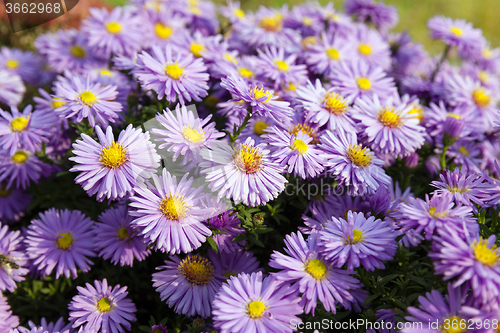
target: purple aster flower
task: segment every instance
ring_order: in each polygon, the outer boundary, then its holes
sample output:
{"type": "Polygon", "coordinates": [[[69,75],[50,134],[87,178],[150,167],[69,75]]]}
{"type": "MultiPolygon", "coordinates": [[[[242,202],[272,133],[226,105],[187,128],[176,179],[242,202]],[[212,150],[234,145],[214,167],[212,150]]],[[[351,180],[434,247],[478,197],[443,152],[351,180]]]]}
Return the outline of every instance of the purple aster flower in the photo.
{"type": "Polygon", "coordinates": [[[425,128],[419,125],[419,120],[412,111],[413,109],[411,104],[403,103],[398,103],[390,98],[383,103],[376,94],[373,98],[358,98],[354,107],[353,114],[353,118],[359,121],[358,126],[361,133],[366,136],[366,140],[372,150],[383,153],[400,157],[406,156],[420,148],[424,144],[425,138],[424,139],[425,128]]]}
{"type": "Polygon", "coordinates": [[[208,219],[207,226],[213,230],[223,232],[221,233],[214,233],[212,237],[216,244],[219,252],[231,253],[239,249],[244,242],[233,242],[234,237],[245,232],[245,230],[240,226],[241,222],[237,216],[237,213],[232,210],[227,210],[226,204],[222,202],[214,205],[215,209],[214,216],[208,219]]]}
{"type": "Polygon", "coordinates": [[[248,137],[243,144],[238,144],[233,148],[226,144],[222,144],[209,151],[203,152],[203,158],[206,160],[200,165],[211,190],[217,193],[218,198],[234,199],[235,204],[240,202],[255,207],[263,204],[277,197],[285,188],[286,179],[281,174],[282,168],[276,163],[271,161],[269,157],[270,153],[265,144],[255,145],[254,140],[248,137]]]}
{"type": "Polygon", "coordinates": [[[18,75],[26,82],[33,84],[38,76],[39,71],[41,66],[40,61],[32,52],[28,51],[23,51],[19,49],[13,48],[9,48],[5,46],[0,48],[0,71],[4,70],[8,71],[11,75],[18,75]]]}
{"type": "MultiPolygon", "coordinates": [[[[28,321],[28,325],[29,325],[31,330],[39,330],[41,329],[43,333],[70,333],[71,327],[71,323],[65,325],[64,319],[62,317],[58,319],[56,323],[50,322],[48,323],[46,319],[44,318],[41,319],[40,325],[36,325],[33,321],[28,321]]],[[[17,329],[22,333],[27,333],[32,332],[24,327],[18,327],[17,329]]]]}
{"type": "Polygon", "coordinates": [[[19,318],[12,313],[11,308],[7,301],[7,298],[5,297],[0,293],[0,332],[10,332],[10,330],[16,328],[19,324],[19,318]]]}
{"type": "Polygon", "coordinates": [[[481,48],[482,33],[481,30],[473,28],[472,24],[460,19],[453,20],[449,18],[441,16],[435,16],[426,23],[432,38],[436,39],[440,39],[446,44],[452,46],[456,46],[461,50],[472,49],[472,50],[481,48]]]}
{"type": "Polygon", "coordinates": [[[377,310],[375,314],[376,314],[377,318],[376,322],[372,324],[372,327],[377,328],[377,326],[380,327],[376,332],[375,329],[368,329],[365,333],[395,333],[399,331],[398,328],[398,323],[402,321],[403,312],[397,308],[392,309],[383,309],[377,310]]]}
{"type": "Polygon", "coordinates": [[[0,102],[9,105],[17,105],[21,103],[24,94],[26,90],[26,88],[20,76],[10,73],[4,70],[0,70],[0,102]]]}
{"type": "Polygon", "coordinates": [[[454,171],[447,170],[442,174],[440,176],[440,181],[433,181],[430,185],[439,189],[435,191],[438,194],[447,193],[451,193],[453,196],[456,203],[462,205],[474,207],[473,202],[483,207],[485,206],[484,202],[485,192],[488,187],[486,183],[483,175],[469,172],[466,167],[462,167],[460,171],[457,166],[454,171]]]}
{"type": "Polygon", "coordinates": [[[398,23],[399,19],[398,13],[396,7],[386,5],[382,3],[377,3],[373,0],[347,0],[344,4],[346,14],[355,15],[359,22],[373,23],[377,28],[384,32],[395,26],[398,23]]]}
{"type": "Polygon", "coordinates": [[[245,12],[241,9],[241,6],[239,1],[234,2],[230,0],[228,1],[227,2],[227,6],[221,6],[220,9],[221,14],[228,19],[233,25],[238,23],[243,22],[246,20],[246,16],[245,12]]]}
{"type": "Polygon", "coordinates": [[[327,172],[330,172],[337,177],[340,185],[348,186],[353,195],[362,194],[371,194],[375,192],[379,186],[389,186],[390,182],[390,177],[386,175],[384,170],[382,169],[383,161],[375,157],[372,151],[358,143],[356,135],[351,133],[339,136],[328,130],[321,136],[321,143],[318,147],[323,150],[326,155],[327,161],[326,166],[327,172]]]}
{"type": "Polygon", "coordinates": [[[265,136],[265,141],[269,144],[269,148],[272,152],[271,158],[274,162],[278,163],[286,169],[288,173],[295,175],[299,175],[302,179],[313,178],[320,174],[324,169],[324,165],[326,161],[322,151],[316,148],[316,145],[312,144],[313,138],[301,131],[296,134],[280,129],[274,125],[265,136]]]}
{"type": "Polygon", "coordinates": [[[484,239],[477,234],[471,233],[471,235],[464,238],[452,227],[445,225],[438,231],[438,235],[433,238],[432,252],[428,254],[434,262],[435,274],[444,275],[444,281],[457,277],[459,278],[453,283],[453,287],[458,287],[466,283],[472,287],[472,292],[475,298],[483,304],[491,304],[491,302],[500,298],[500,252],[495,244],[496,236],[492,235],[488,239],[484,239]]]}
{"type": "Polygon", "coordinates": [[[297,89],[299,101],[305,110],[306,116],[306,120],[319,125],[320,126],[327,125],[328,129],[335,131],[340,131],[352,133],[355,132],[354,122],[351,117],[352,113],[349,105],[349,101],[346,100],[333,89],[325,89],[322,85],[321,81],[317,79],[314,86],[309,80],[307,85],[297,89]]]}
{"type": "Polygon", "coordinates": [[[103,85],[100,83],[92,81],[88,75],[85,79],[77,76],[70,75],[69,79],[56,82],[55,87],[56,94],[55,97],[61,105],[55,111],[64,117],[69,118],[76,116],[74,120],[77,123],[81,122],[84,118],[88,118],[89,123],[93,127],[98,123],[107,126],[109,122],[114,122],[118,116],[117,113],[122,111],[123,107],[121,104],[115,101],[118,95],[115,85],[103,85]]]}
{"type": "Polygon", "coordinates": [[[23,190],[15,188],[5,189],[3,183],[0,187],[0,220],[5,222],[12,221],[17,221],[23,216],[25,211],[32,200],[33,196],[29,193],[23,190]]]}
{"type": "Polygon", "coordinates": [[[165,261],[166,266],[162,266],[155,268],[160,271],[153,274],[153,286],[160,295],[162,301],[166,300],[169,307],[173,308],[176,313],[183,314],[190,316],[198,315],[205,318],[210,316],[212,311],[212,303],[216,293],[219,289],[224,278],[214,268],[214,266],[210,260],[197,254],[196,255],[188,254],[183,260],[174,255],[170,256],[170,260],[165,261]]]}
{"type": "Polygon", "coordinates": [[[425,238],[429,241],[434,233],[445,225],[452,226],[455,230],[463,235],[473,234],[479,231],[479,227],[475,218],[472,217],[472,208],[468,206],[455,206],[454,201],[454,197],[450,192],[445,192],[440,195],[435,194],[430,198],[426,193],[425,201],[419,198],[408,198],[408,203],[401,203],[399,210],[399,214],[395,216],[397,224],[401,227],[403,232],[414,229],[416,234],[420,234],[425,230],[425,238]]]}
{"type": "Polygon", "coordinates": [[[291,120],[293,111],[290,107],[288,102],[278,100],[278,96],[276,96],[272,90],[268,90],[259,83],[250,84],[241,78],[234,76],[222,79],[221,86],[230,92],[233,97],[232,101],[242,101],[251,106],[254,114],[270,118],[277,122],[283,123],[283,121],[291,120]]]}
{"type": "Polygon", "coordinates": [[[100,251],[99,255],[105,259],[111,259],[111,262],[116,265],[119,261],[121,267],[127,265],[132,267],[134,259],[141,261],[145,259],[151,252],[145,248],[148,246],[132,227],[131,223],[133,219],[127,212],[127,206],[121,205],[116,208],[111,208],[102,213],[97,220],[101,223],[96,223],[93,229],[95,236],[95,245],[100,251]]]}
{"type": "Polygon", "coordinates": [[[88,44],[97,55],[104,58],[109,59],[112,54],[117,55],[123,54],[129,56],[133,56],[134,52],[139,50],[144,37],[142,18],[134,13],[131,8],[121,7],[115,7],[110,14],[106,8],[89,8],[90,16],[82,22],[81,33],[88,35],[88,44]]]}
{"type": "Polygon", "coordinates": [[[403,333],[440,333],[444,331],[445,324],[448,330],[452,330],[453,321],[456,320],[455,328],[463,320],[467,323],[470,318],[464,310],[466,291],[464,288],[455,288],[450,284],[448,284],[448,295],[443,297],[441,293],[436,290],[432,290],[431,292],[427,292],[425,296],[419,296],[418,300],[420,304],[420,308],[410,307],[407,310],[411,316],[407,316],[406,319],[414,324],[408,325],[400,331],[403,333]]]}
{"type": "Polygon", "coordinates": [[[395,240],[397,234],[389,225],[373,216],[366,218],[363,213],[358,213],[349,211],[347,215],[347,219],[332,217],[325,227],[320,233],[321,242],[324,257],[338,267],[342,267],[347,262],[347,269],[351,270],[361,265],[366,269],[372,271],[376,268],[386,268],[381,261],[392,260],[397,250],[397,244],[395,240]]]}
{"type": "Polygon", "coordinates": [[[69,316],[70,321],[74,322],[72,326],[74,328],[82,326],[85,332],[92,332],[113,333],[118,332],[123,333],[125,329],[130,331],[131,327],[130,321],[137,321],[134,314],[137,310],[134,304],[130,299],[126,298],[128,294],[127,287],[121,287],[117,285],[114,287],[108,286],[107,280],[103,278],[102,282],[95,279],[93,286],[87,282],[85,288],[77,286],[79,294],[74,296],[68,307],[70,311],[69,316]]]}
{"type": "Polygon", "coordinates": [[[242,273],[250,274],[254,272],[263,271],[259,267],[259,263],[254,256],[252,252],[246,251],[239,249],[231,253],[225,253],[220,251],[217,253],[210,249],[208,252],[208,256],[214,266],[214,269],[217,274],[222,276],[227,279],[233,276],[237,276],[242,273]]]}
{"type": "Polygon", "coordinates": [[[282,48],[271,47],[264,50],[265,52],[259,49],[258,51],[260,66],[260,75],[265,79],[271,80],[274,84],[274,88],[277,89],[284,84],[290,82],[305,82],[307,79],[307,73],[306,66],[302,64],[296,64],[297,55],[295,54],[285,55],[285,50],[282,48]]]}
{"type": "Polygon", "coordinates": [[[305,307],[305,314],[311,313],[313,315],[319,299],[326,311],[336,313],[336,304],[340,304],[350,310],[350,303],[355,300],[349,291],[361,288],[360,282],[352,276],[353,271],[348,271],[333,267],[324,257],[320,252],[318,248],[319,242],[319,237],[317,232],[312,232],[306,241],[299,231],[297,234],[293,233],[285,237],[286,248],[284,248],[287,255],[275,251],[271,256],[270,266],[282,271],[271,274],[279,280],[294,283],[294,287],[298,288],[299,292],[303,294],[300,305],[305,307]]]}
{"type": "Polygon", "coordinates": [[[21,114],[16,106],[11,106],[11,113],[4,111],[0,108],[0,145],[3,145],[3,149],[9,150],[9,154],[13,155],[20,146],[32,152],[41,150],[41,143],[48,141],[47,137],[51,128],[58,122],[57,118],[53,114],[40,112],[32,112],[33,108],[31,105],[27,105],[21,114]]]}
{"type": "Polygon", "coordinates": [[[0,182],[6,182],[6,188],[8,189],[15,184],[15,187],[25,189],[29,186],[31,182],[37,183],[42,175],[49,176],[52,170],[51,166],[40,161],[37,156],[30,152],[25,150],[18,150],[10,157],[7,151],[0,152],[0,182]]]}
{"type": "Polygon", "coordinates": [[[315,37],[303,40],[302,44],[305,46],[305,51],[303,57],[310,71],[314,73],[327,76],[342,63],[346,62],[354,56],[352,40],[340,35],[322,33],[319,40],[315,37]]]}
{"type": "Polygon", "coordinates": [[[24,276],[30,271],[26,267],[28,263],[28,259],[26,255],[22,250],[22,244],[23,238],[19,230],[13,231],[9,231],[9,226],[0,224],[0,256],[2,260],[0,263],[0,290],[2,291],[6,290],[13,292],[17,287],[16,282],[20,282],[25,280],[24,276]]]}
{"type": "Polygon", "coordinates": [[[210,146],[210,143],[226,135],[216,130],[214,122],[210,122],[212,115],[210,115],[204,119],[198,118],[192,111],[187,109],[184,105],[176,104],[175,114],[169,109],[165,110],[163,114],[157,114],[156,119],[165,129],[152,128],[151,133],[159,137],[154,140],[162,142],[158,148],[161,149],[167,147],[167,151],[174,152],[173,161],[176,161],[179,155],[183,156],[182,165],[193,164],[197,164],[200,159],[199,154],[202,148],[210,146]]]}
{"type": "MultiPolygon", "coordinates": [[[[266,132],[266,130],[272,128],[269,126],[273,126],[277,123],[271,119],[267,117],[252,116],[249,121],[246,127],[244,128],[239,137],[236,141],[236,143],[242,143],[247,137],[251,137],[255,142],[257,144],[261,143],[266,132]]],[[[240,116],[234,116],[228,117],[228,120],[226,124],[226,129],[231,132],[234,128],[234,125],[240,126],[244,118],[244,115],[240,116]]],[[[247,109],[244,109],[245,114],[247,109]]]]}
{"type": "Polygon", "coordinates": [[[382,68],[377,66],[373,67],[360,59],[356,59],[342,64],[331,73],[330,77],[332,84],[332,89],[350,101],[354,101],[356,98],[365,96],[372,97],[376,95],[383,100],[391,96],[395,96],[397,92],[394,81],[390,76],[389,78],[382,68]]]}
{"type": "Polygon", "coordinates": [[[131,223],[140,229],[140,234],[151,242],[156,242],[156,249],[172,254],[181,252],[188,253],[201,246],[211,232],[201,221],[207,218],[212,212],[212,208],[206,208],[203,199],[207,196],[202,194],[203,186],[197,187],[193,186],[194,177],[188,178],[188,172],[178,181],[176,176],[173,176],[164,168],[161,176],[153,175],[154,184],[147,183],[147,188],[135,187],[135,194],[131,198],[130,207],[136,208],[129,214],[135,218],[131,223]]]}
{"type": "MultiPolygon", "coordinates": [[[[470,138],[468,137],[457,140],[454,144],[450,146],[446,153],[447,157],[450,157],[457,166],[465,166],[469,171],[479,173],[483,171],[478,167],[481,163],[481,151],[478,143],[470,138]]],[[[441,154],[441,149],[436,149],[436,153],[441,154]]]]}
{"type": "Polygon", "coordinates": [[[138,60],[137,67],[134,72],[141,84],[144,90],[153,90],[158,94],[158,98],[161,99],[165,96],[167,101],[174,103],[178,99],[180,104],[184,105],[186,102],[196,101],[200,102],[202,98],[207,96],[208,87],[207,82],[210,76],[206,72],[207,68],[201,58],[196,58],[191,54],[187,53],[183,50],[175,51],[171,45],[165,46],[165,51],[154,45],[152,48],[152,55],[145,51],[138,55],[138,60]]]}
{"type": "Polygon", "coordinates": [[[234,332],[243,329],[247,333],[267,332],[272,333],[289,333],[293,332],[290,322],[301,323],[301,319],[296,316],[304,312],[299,303],[301,299],[298,295],[298,289],[294,290],[289,283],[280,282],[274,277],[263,278],[262,272],[248,274],[241,274],[237,277],[232,277],[224,283],[215,297],[213,304],[213,313],[214,325],[222,333],[234,332]]]}
{"type": "Polygon", "coordinates": [[[159,166],[160,157],[155,150],[154,144],[149,141],[149,132],[143,133],[141,129],[136,129],[130,124],[125,130],[121,131],[117,141],[115,141],[111,126],[107,126],[105,134],[98,125],[95,130],[99,139],[99,143],[87,135],[82,133],[82,140],[76,141],[73,145],[75,157],[69,159],[77,164],[69,171],[76,172],[82,172],[75,178],[75,182],[82,185],[83,189],[91,196],[97,193],[97,200],[102,201],[105,197],[111,200],[117,199],[134,193],[134,186],[143,182],[151,177],[159,166]]]}
{"type": "Polygon", "coordinates": [[[26,251],[38,271],[42,272],[45,275],[50,275],[55,268],[56,270],[56,278],[63,274],[69,279],[72,273],[74,280],[77,276],[77,268],[82,270],[84,273],[90,270],[90,266],[93,262],[87,257],[94,257],[95,245],[91,238],[93,237],[92,230],[93,222],[82,213],[78,211],[62,210],[51,209],[39,214],[39,219],[34,219],[28,228],[26,240],[26,251]]]}
{"type": "Polygon", "coordinates": [[[167,328],[168,327],[161,325],[163,324],[158,324],[160,325],[153,325],[152,328],[151,333],[168,333],[167,328]]]}
{"type": "Polygon", "coordinates": [[[146,42],[142,43],[149,48],[155,45],[164,48],[167,44],[182,45],[185,38],[189,38],[189,32],[185,28],[186,23],[183,17],[177,14],[176,14],[169,8],[164,6],[156,10],[148,10],[144,13],[146,14],[142,21],[145,26],[144,31],[146,42]]]}
{"type": "Polygon", "coordinates": [[[378,31],[371,29],[365,26],[359,26],[356,37],[355,46],[356,51],[355,55],[373,67],[380,67],[386,70],[390,70],[392,60],[390,47],[387,41],[383,39],[383,38],[378,31]]]}

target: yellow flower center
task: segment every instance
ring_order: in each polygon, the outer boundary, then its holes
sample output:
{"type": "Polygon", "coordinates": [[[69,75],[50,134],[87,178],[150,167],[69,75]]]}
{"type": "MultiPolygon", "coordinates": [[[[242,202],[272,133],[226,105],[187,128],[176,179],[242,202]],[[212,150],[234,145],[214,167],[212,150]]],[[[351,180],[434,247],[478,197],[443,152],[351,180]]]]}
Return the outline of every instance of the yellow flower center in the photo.
{"type": "Polygon", "coordinates": [[[358,87],[363,90],[369,90],[371,87],[371,82],[366,78],[362,77],[357,80],[358,87]]]}
{"type": "Polygon", "coordinates": [[[258,26],[268,31],[271,31],[276,32],[281,30],[283,25],[283,19],[282,15],[278,14],[271,17],[265,17],[260,20],[258,26]]]}
{"type": "Polygon", "coordinates": [[[453,187],[447,186],[447,190],[450,192],[455,193],[467,193],[469,190],[469,188],[465,187],[467,188],[453,187]]]}
{"type": "Polygon", "coordinates": [[[8,69],[17,69],[19,66],[19,61],[15,60],[16,59],[11,59],[6,62],[6,65],[8,69]]]}
{"type": "Polygon", "coordinates": [[[182,132],[184,139],[194,144],[197,144],[205,140],[204,132],[200,132],[196,129],[186,126],[183,130],[182,132]]]}
{"type": "Polygon", "coordinates": [[[248,174],[252,174],[257,172],[263,169],[263,156],[262,152],[258,149],[250,145],[242,144],[241,146],[239,145],[235,146],[235,151],[233,154],[233,161],[235,165],[239,170],[248,174]]]}
{"type": "Polygon", "coordinates": [[[246,312],[249,317],[253,319],[258,319],[262,317],[265,310],[266,310],[266,306],[260,301],[251,301],[247,306],[247,312],[246,312]]]}
{"type": "Polygon", "coordinates": [[[179,67],[177,63],[173,64],[171,64],[166,66],[165,70],[165,74],[174,80],[179,80],[179,79],[183,74],[183,68],[185,67],[179,67]]]}
{"type": "Polygon", "coordinates": [[[293,125],[293,126],[289,131],[289,133],[293,133],[296,137],[297,135],[301,130],[303,132],[302,133],[307,135],[313,139],[310,143],[311,145],[316,144],[319,142],[318,135],[314,128],[306,124],[304,124],[298,123],[300,124],[293,125]]]}
{"type": "Polygon", "coordinates": [[[73,244],[73,238],[72,234],[68,232],[69,233],[63,233],[59,234],[57,240],[56,239],[56,244],[59,249],[66,250],[73,244]]]}
{"type": "Polygon", "coordinates": [[[346,240],[345,238],[346,244],[351,244],[351,245],[359,243],[363,241],[363,235],[362,231],[355,229],[353,231],[353,236],[351,240],[351,236],[347,236],[346,240]]]}
{"type": "Polygon", "coordinates": [[[198,255],[189,255],[184,259],[182,260],[178,266],[178,270],[186,279],[186,280],[192,284],[201,285],[205,285],[211,282],[214,276],[214,265],[205,258],[198,255]]]}
{"type": "Polygon", "coordinates": [[[86,91],[80,94],[80,101],[85,105],[89,106],[93,106],[96,101],[96,97],[95,96],[92,92],[88,91],[86,91]]]}
{"type": "Polygon", "coordinates": [[[308,50],[310,46],[317,44],[318,40],[317,37],[313,36],[308,36],[310,37],[305,37],[301,42],[303,48],[307,50],[308,50]]]}
{"type": "Polygon", "coordinates": [[[285,92],[286,91],[295,91],[297,88],[297,86],[291,82],[287,83],[289,84],[283,84],[285,92]]]}
{"type": "Polygon", "coordinates": [[[306,16],[302,18],[302,23],[306,26],[308,26],[312,25],[313,21],[312,19],[306,16]]]}
{"type": "Polygon", "coordinates": [[[467,328],[460,328],[461,324],[461,322],[465,324],[466,323],[468,323],[463,319],[462,319],[457,316],[452,316],[454,317],[446,318],[443,323],[444,324],[440,324],[440,331],[444,333],[463,333],[467,332],[467,328]],[[449,328],[445,328],[445,326],[447,327],[449,328]]]}
{"type": "Polygon", "coordinates": [[[350,161],[356,165],[360,167],[366,167],[372,164],[373,162],[373,158],[371,152],[367,147],[363,148],[361,144],[357,144],[359,145],[349,145],[347,149],[347,156],[350,161]]]}
{"type": "Polygon", "coordinates": [[[83,58],[86,56],[86,52],[81,46],[75,45],[71,47],[70,52],[74,57],[79,58],[83,58]]]}
{"type": "Polygon", "coordinates": [[[292,145],[292,149],[298,151],[300,155],[301,155],[307,152],[308,147],[306,143],[303,141],[299,139],[295,139],[297,140],[294,140],[292,145]]]}
{"type": "Polygon", "coordinates": [[[482,50],[482,56],[486,59],[491,59],[493,56],[493,52],[488,48],[486,48],[482,50]]]}
{"type": "Polygon", "coordinates": [[[114,142],[112,144],[103,146],[101,149],[99,161],[105,166],[109,168],[118,168],[122,166],[128,159],[127,151],[124,147],[123,144],[114,142]]]}
{"type": "Polygon", "coordinates": [[[450,30],[455,36],[462,36],[463,32],[463,30],[457,27],[451,27],[450,30]]]}
{"type": "Polygon", "coordinates": [[[193,42],[190,47],[190,51],[192,52],[195,57],[201,57],[200,51],[201,53],[204,49],[204,46],[193,42]]]}
{"type": "Polygon", "coordinates": [[[189,209],[185,200],[184,196],[174,195],[168,195],[161,201],[160,208],[163,214],[170,220],[175,220],[177,221],[182,219],[186,216],[189,209]]]}
{"type": "Polygon", "coordinates": [[[248,69],[243,67],[239,67],[238,70],[239,74],[243,77],[248,79],[249,78],[253,77],[254,73],[248,69]]]}
{"type": "Polygon", "coordinates": [[[18,151],[11,157],[11,158],[13,162],[17,164],[21,164],[26,162],[28,158],[28,154],[24,151],[20,151],[22,150],[18,151]]]}
{"type": "Polygon", "coordinates": [[[318,259],[314,259],[307,262],[305,266],[305,271],[311,275],[314,279],[318,280],[322,280],[326,277],[328,269],[324,262],[318,259]]]}
{"type": "Polygon", "coordinates": [[[260,135],[264,134],[264,130],[269,126],[269,124],[263,121],[259,120],[260,121],[256,121],[254,125],[254,132],[255,134],[260,136],[260,135]]]}
{"type": "Polygon", "coordinates": [[[496,265],[499,261],[500,256],[498,253],[497,245],[493,245],[490,249],[488,246],[487,240],[480,238],[479,242],[476,240],[470,245],[473,250],[476,260],[487,266],[492,266],[496,265]]]}
{"type": "Polygon", "coordinates": [[[259,102],[264,103],[265,103],[269,101],[273,96],[273,95],[270,91],[263,88],[258,88],[256,85],[253,90],[255,100],[259,100],[263,97],[268,97],[264,100],[259,102]]]}
{"type": "Polygon", "coordinates": [[[55,109],[56,109],[62,106],[67,103],[54,99],[51,103],[52,104],[52,108],[55,109]]]}
{"type": "Polygon", "coordinates": [[[328,57],[334,60],[337,60],[339,58],[340,54],[338,50],[330,47],[331,48],[327,48],[326,51],[328,57]]]}
{"type": "Polygon", "coordinates": [[[20,132],[26,129],[27,126],[29,121],[27,118],[21,117],[16,117],[18,118],[14,118],[10,124],[12,131],[16,132],[20,132]]]}
{"type": "Polygon", "coordinates": [[[224,277],[229,278],[233,276],[237,276],[238,274],[234,271],[230,271],[228,272],[223,274],[224,277]]]}
{"type": "Polygon", "coordinates": [[[168,39],[171,35],[173,31],[170,27],[162,24],[162,23],[159,22],[155,24],[155,32],[158,37],[159,38],[164,39],[168,39]]]}
{"type": "Polygon", "coordinates": [[[109,76],[107,77],[111,76],[111,71],[107,69],[102,69],[100,70],[99,71],[100,75],[103,76],[109,76]]]}
{"type": "Polygon", "coordinates": [[[424,108],[422,107],[418,104],[412,106],[414,107],[407,113],[411,115],[412,115],[411,118],[415,118],[419,120],[421,122],[424,118],[424,108]]]}
{"type": "Polygon", "coordinates": [[[277,67],[279,71],[287,72],[289,69],[289,67],[287,63],[281,60],[274,60],[274,62],[277,67]]]}
{"type": "Polygon", "coordinates": [[[223,56],[226,60],[234,64],[238,64],[238,59],[235,58],[235,57],[228,53],[225,53],[223,56]]]}
{"type": "Polygon", "coordinates": [[[481,70],[480,72],[479,70],[478,76],[479,80],[483,83],[485,83],[489,82],[490,79],[488,73],[485,71],[481,70]]]}
{"type": "Polygon", "coordinates": [[[122,28],[120,24],[114,21],[112,22],[107,23],[106,28],[107,31],[112,34],[117,34],[120,32],[122,28]]]}
{"type": "Polygon", "coordinates": [[[234,9],[233,11],[234,15],[241,19],[243,19],[245,16],[245,14],[243,10],[239,9],[234,9]]]}
{"type": "Polygon", "coordinates": [[[443,212],[436,212],[437,207],[430,207],[429,212],[430,215],[435,218],[439,218],[444,217],[448,215],[448,213],[447,211],[443,212]]]}
{"type": "Polygon", "coordinates": [[[399,113],[394,112],[394,108],[390,108],[388,107],[379,111],[378,119],[384,126],[391,127],[399,127],[401,124],[401,118],[399,113]]]}
{"type": "Polygon", "coordinates": [[[462,145],[459,149],[459,152],[467,157],[469,156],[469,151],[463,146],[462,145]]]}
{"type": "Polygon", "coordinates": [[[122,241],[128,238],[130,238],[130,234],[126,228],[125,227],[121,227],[118,232],[118,237],[120,241],[122,241]]]}
{"type": "Polygon", "coordinates": [[[483,108],[489,105],[491,100],[491,98],[490,94],[486,89],[482,88],[473,91],[472,97],[477,106],[483,108]]]}
{"type": "Polygon", "coordinates": [[[332,92],[325,94],[324,101],[324,107],[331,113],[336,115],[340,115],[344,113],[349,109],[349,105],[347,103],[343,98],[343,97],[336,93],[332,92]]]}
{"type": "Polygon", "coordinates": [[[198,16],[202,15],[201,9],[199,8],[199,4],[197,0],[190,0],[188,4],[188,8],[194,15],[198,16]]]}
{"type": "Polygon", "coordinates": [[[358,49],[361,54],[367,56],[371,54],[372,52],[372,50],[370,46],[365,44],[360,44],[358,49]]]}
{"type": "Polygon", "coordinates": [[[99,312],[104,313],[111,311],[112,307],[112,303],[108,298],[104,297],[97,302],[96,307],[99,312]]]}

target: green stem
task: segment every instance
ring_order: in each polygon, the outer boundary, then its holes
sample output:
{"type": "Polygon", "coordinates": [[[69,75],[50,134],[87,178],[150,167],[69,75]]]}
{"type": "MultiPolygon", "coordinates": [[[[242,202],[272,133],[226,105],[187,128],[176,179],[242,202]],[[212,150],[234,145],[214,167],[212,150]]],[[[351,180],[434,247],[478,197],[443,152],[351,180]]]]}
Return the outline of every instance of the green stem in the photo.
{"type": "Polygon", "coordinates": [[[230,135],[230,142],[231,146],[234,145],[235,141],[239,138],[238,137],[241,133],[246,127],[252,115],[252,113],[251,108],[249,108],[245,117],[243,120],[242,124],[238,127],[234,127],[232,135],[230,135]]]}
{"type": "Polygon", "coordinates": [[[451,46],[449,45],[447,45],[444,50],[440,59],[436,67],[431,76],[430,81],[431,83],[435,81],[434,80],[441,66],[445,60],[448,56],[451,46]]]}
{"type": "Polygon", "coordinates": [[[441,171],[443,172],[446,168],[446,154],[449,147],[448,146],[444,146],[443,149],[443,151],[441,155],[440,161],[441,171]]]}

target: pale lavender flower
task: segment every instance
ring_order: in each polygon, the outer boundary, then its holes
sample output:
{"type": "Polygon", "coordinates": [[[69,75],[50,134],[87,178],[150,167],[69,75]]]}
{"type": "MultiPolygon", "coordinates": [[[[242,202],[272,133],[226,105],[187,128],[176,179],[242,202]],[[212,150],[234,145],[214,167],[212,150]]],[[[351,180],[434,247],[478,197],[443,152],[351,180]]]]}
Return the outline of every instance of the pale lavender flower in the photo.
{"type": "Polygon", "coordinates": [[[26,90],[26,88],[20,76],[9,73],[8,71],[0,70],[0,102],[9,105],[17,105],[21,103],[24,94],[26,90]]]}
{"type": "Polygon", "coordinates": [[[17,283],[25,280],[25,275],[30,271],[26,267],[28,263],[28,259],[22,248],[22,244],[23,238],[19,230],[13,231],[9,231],[9,226],[0,224],[0,253],[5,259],[0,264],[0,290],[3,291],[7,290],[13,292],[17,287],[17,283]]]}

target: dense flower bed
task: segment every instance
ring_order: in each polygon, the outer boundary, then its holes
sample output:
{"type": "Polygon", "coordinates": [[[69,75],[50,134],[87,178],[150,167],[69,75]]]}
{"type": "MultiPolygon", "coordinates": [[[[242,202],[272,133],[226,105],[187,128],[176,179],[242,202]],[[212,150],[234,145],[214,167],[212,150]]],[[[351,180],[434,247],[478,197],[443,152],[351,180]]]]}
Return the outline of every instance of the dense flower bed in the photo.
{"type": "Polygon", "coordinates": [[[1,47],[0,55],[0,332],[220,332],[224,333],[348,332],[497,332],[500,315],[500,256],[495,235],[499,233],[500,169],[498,140],[500,49],[492,49],[480,31],[465,21],[436,16],[427,22],[431,36],[444,42],[443,55],[432,57],[406,33],[389,33],[398,20],[397,9],[371,0],[346,0],[344,12],[314,3],[276,9],[262,7],[255,13],[245,13],[236,2],[217,8],[210,2],[194,0],[138,1],[110,10],[93,8],[81,27],[38,35],[33,52],[1,47]]]}

